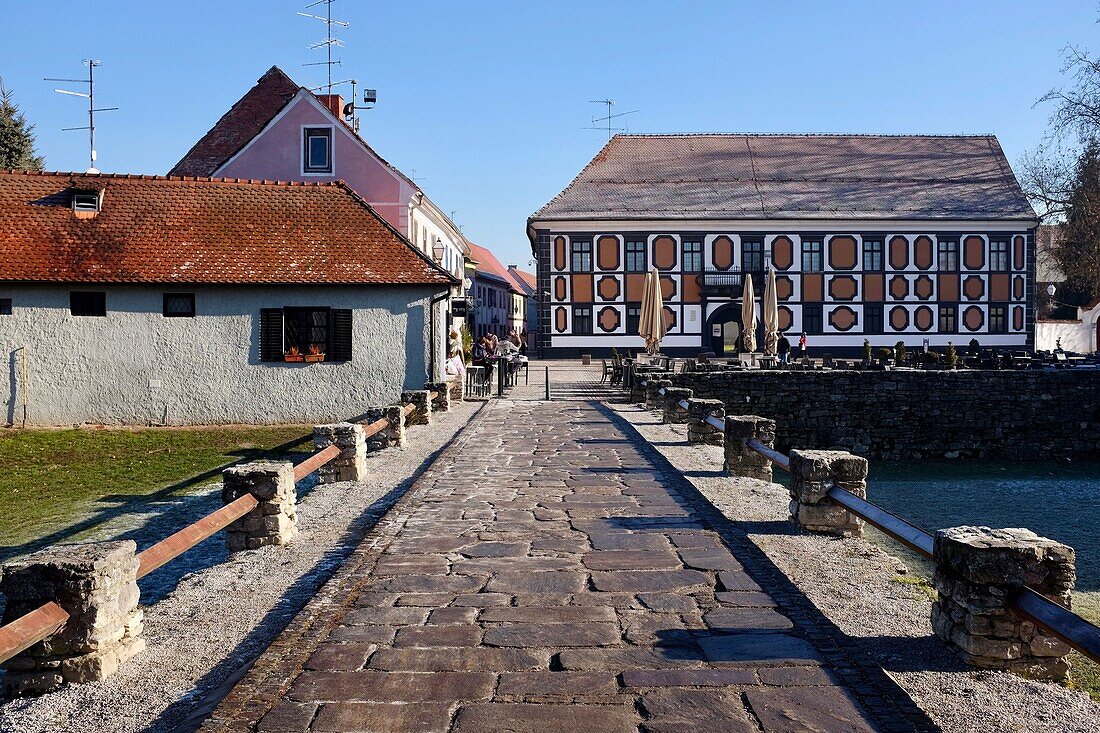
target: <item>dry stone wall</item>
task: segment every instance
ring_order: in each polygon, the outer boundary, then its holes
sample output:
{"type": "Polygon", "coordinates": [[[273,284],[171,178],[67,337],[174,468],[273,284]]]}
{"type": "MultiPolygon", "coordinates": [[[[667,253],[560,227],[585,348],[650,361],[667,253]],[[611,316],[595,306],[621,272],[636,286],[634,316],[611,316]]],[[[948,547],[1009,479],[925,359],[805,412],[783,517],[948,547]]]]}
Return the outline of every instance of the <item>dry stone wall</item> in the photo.
{"type": "Polygon", "coordinates": [[[777,421],[776,447],[785,453],[792,448],[845,450],[870,458],[993,457],[1038,459],[1055,457],[1100,458],[1100,370],[1071,369],[1054,371],[832,371],[807,372],[762,371],[662,374],[673,386],[691,388],[696,399],[719,399],[724,403],[727,415],[757,414],[777,421]]]}

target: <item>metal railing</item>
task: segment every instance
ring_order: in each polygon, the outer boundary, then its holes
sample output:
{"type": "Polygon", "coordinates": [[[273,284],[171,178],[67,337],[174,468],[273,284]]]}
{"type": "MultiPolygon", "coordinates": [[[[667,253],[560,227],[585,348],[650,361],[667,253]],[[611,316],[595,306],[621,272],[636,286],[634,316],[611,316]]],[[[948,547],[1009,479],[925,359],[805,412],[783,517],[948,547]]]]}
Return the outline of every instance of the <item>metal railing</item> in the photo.
{"type": "MultiPolygon", "coordinates": [[[[1070,610],[1026,586],[1022,586],[1016,594],[1008,600],[1008,605],[1015,613],[1045,629],[1077,651],[1095,661],[1100,662],[1100,628],[1070,610]]],[[[834,484],[827,491],[827,496],[851,513],[928,559],[933,558],[934,535],[874,504],[834,484]]],[[[788,456],[767,446],[755,439],[745,440],[745,445],[789,473],[790,461],[788,456]]],[[[711,416],[705,419],[706,424],[725,432],[725,420],[711,416]]],[[[681,400],[676,404],[686,410],[690,406],[687,400],[681,400]]],[[[663,396],[667,391],[663,388],[657,391],[663,396]]]]}
{"type": "MultiPolygon", "coordinates": [[[[260,501],[251,494],[246,494],[137,554],[139,564],[136,577],[141,579],[241,518],[258,505],[260,501]]],[[[61,630],[70,616],[57,602],[48,602],[0,628],[0,664],[61,630]]],[[[335,445],[330,445],[294,466],[294,480],[297,482],[310,475],[340,455],[341,449],[335,445]]],[[[364,433],[368,438],[389,427],[389,421],[383,418],[364,426],[364,433]]],[[[406,416],[415,410],[415,405],[409,404],[402,408],[406,416]]],[[[429,392],[431,402],[438,398],[438,392],[429,392]]]]}

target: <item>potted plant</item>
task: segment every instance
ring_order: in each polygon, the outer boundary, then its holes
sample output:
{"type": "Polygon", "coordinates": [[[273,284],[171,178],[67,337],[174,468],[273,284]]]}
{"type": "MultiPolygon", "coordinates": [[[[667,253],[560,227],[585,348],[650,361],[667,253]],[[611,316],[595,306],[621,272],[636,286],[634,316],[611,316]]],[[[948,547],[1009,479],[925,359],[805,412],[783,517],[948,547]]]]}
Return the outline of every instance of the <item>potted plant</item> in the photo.
{"type": "Polygon", "coordinates": [[[298,348],[292,346],[284,355],[284,361],[288,363],[296,363],[305,361],[305,357],[300,352],[298,348]]]}
{"type": "Polygon", "coordinates": [[[305,362],[312,363],[320,362],[324,361],[325,355],[316,344],[310,346],[307,353],[304,357],[305,362]]]}
{"type": "Polygon", "coordinates": [[[879,363],[884,366],[888,366],[893,362],[894,354],[893,350],[888,347],[881,347],[877,353],[879,363]]]}
{"type": "Polygon", "coordinates": [[[926,370],[932,370],[936,369],[939,361],[939,353],[930,350],[924,354],[924,366],[926,370]]]}
{"type": "Polygon", "coordinates": [[[894,355],[897,365],[901,366],[905,363],[907,352],[906,347],[903,341],[899,340],[896,344],[894,350],[894,355]]]}
{"type": "Polygon", "coordinates": [[[944,357],[945,364],[948,369],[952,370],[956,369],[958,361],[958,356],[952,342],[948,341],[946,351],[944,357]]]}

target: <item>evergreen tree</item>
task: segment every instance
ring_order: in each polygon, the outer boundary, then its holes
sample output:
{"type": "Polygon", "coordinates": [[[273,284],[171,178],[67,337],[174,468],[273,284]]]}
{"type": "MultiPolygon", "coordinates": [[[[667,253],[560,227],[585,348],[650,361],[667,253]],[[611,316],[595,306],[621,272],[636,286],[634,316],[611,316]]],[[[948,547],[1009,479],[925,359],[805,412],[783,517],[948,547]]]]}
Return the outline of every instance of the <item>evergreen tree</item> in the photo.
{"type": "Polygon", "coordinates": [[[34,126],[27,123],[24,116],[15,104],[11,90],[7,89],[0,79],[0,170],[21,170],[42,171],[45,160],[36,154],[34,143],[35,139],[33,132],[34,126]]]}
{"type": "Polygon", "coordinates": [[[1100,296],[1100,143],[1093,137],[1085,143],[1076,167],[1067,209],[1062,241],[1052,253],[1067,279],[1061,300],[1074,299],[1088,300],[1100,296]]]}

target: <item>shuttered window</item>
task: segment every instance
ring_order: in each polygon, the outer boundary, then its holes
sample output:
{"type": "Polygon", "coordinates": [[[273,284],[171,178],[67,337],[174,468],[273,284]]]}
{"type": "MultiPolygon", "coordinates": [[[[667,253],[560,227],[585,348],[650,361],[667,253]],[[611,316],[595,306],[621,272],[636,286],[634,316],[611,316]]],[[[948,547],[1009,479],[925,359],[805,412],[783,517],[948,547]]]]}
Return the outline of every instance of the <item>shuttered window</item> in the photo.
{"type": "Polygon", "coordinates": [[[293,347],[301,354],[309,354],[311,346],[325,355],[325,361],[351,361],[353,354],[352,339],[353,317],[351,309],[308,308],[289,307],[285,308],[260,309],[260,361],[284,361],[285,354],[293,347]]]}

